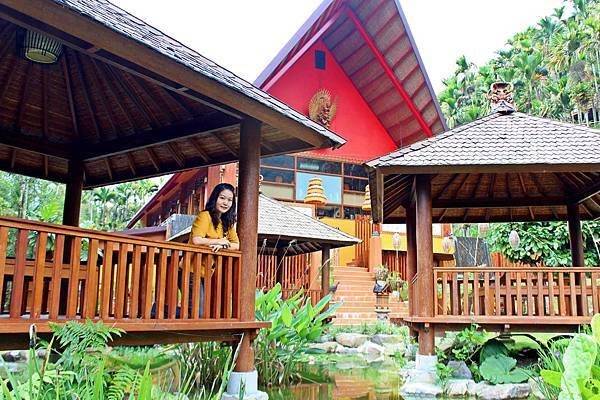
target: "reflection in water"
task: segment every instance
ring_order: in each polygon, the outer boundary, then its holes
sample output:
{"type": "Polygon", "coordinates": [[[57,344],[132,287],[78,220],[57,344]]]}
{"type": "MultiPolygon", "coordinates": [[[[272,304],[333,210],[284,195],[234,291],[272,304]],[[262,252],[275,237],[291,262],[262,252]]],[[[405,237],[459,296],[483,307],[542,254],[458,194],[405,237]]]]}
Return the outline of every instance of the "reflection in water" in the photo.
{"type": "Polygon", "coordinates": [[[294,399],[303,400],[353,399],[360,400],[400,400],[399,390],[400,386],[399,371],[402,364],[393,358],[380,359],[375,361],[369,362],[361,357],[337,355],[321,359],[314,365],[304,365],[304,376],[314,382],[321,382],[312,384],[302,384],[291,388],[270,390],[269,398],[273,400],[290,400],[294,399]]]}

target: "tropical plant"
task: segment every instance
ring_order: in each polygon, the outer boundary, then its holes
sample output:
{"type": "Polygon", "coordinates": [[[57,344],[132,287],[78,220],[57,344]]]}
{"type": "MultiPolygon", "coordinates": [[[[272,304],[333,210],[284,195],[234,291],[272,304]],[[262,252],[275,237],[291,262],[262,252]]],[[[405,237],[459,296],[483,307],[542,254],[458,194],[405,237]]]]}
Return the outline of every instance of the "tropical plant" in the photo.
{"type": "Polygon", "coordinates": [[[516,368],[517,359],[502,354],[495,354],[484,359],[479,368],[479,371],[484,379],[492,384],[515,383],[520,383],[525,381],[530,377],[523,368],[516,368]]]}
{"type": "Polygon", "coordinates": [[[327,325],[327,320],[335,311],[340,304],[328,305],[331,299],[331,294],[324,297],[313,308],[310,298],[304,296],[302,291],[297,292],[294,296],[284,300],[282,296],[281,286],[278,282],[269,292],[256,291],[256,319],[260,321],[267,321],[272,322],[270,328],[260,330],[258,335],[254,342],[255,362],[259,377],[259,383],[267,387],[274,385],[285,385],[301,379],[295,360],[301,353],[307,349],[307,345],[322,335],[327,325]]]}

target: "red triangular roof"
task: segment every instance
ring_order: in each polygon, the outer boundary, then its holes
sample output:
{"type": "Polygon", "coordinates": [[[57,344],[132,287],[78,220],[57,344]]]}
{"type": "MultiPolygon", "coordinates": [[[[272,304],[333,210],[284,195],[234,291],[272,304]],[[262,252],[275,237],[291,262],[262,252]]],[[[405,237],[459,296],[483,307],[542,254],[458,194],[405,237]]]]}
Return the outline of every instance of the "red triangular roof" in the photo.
{"type": "Polygon", "coordinates": [[[398,0],[325,0],[277,55],[256,80],[255,84],[266,91],[285,74],[288,69],[317,41],[322,40],[394,141],[400,147],[434,135],[447,129],[440,107],[424,67],[407,22],[398,0]]]}

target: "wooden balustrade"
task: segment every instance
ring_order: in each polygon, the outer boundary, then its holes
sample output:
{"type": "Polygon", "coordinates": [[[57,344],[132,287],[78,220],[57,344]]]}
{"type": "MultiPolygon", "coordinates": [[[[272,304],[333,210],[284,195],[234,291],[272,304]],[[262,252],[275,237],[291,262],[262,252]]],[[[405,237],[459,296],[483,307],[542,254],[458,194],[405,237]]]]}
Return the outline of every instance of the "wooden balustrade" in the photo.
{"type": "Polygon", "coordinates": [[[487,317],[510,318],[517,322],[521,319],[530,323],[542,324],[553,318],[572,324],[587,322],[592,315],[600,311],[599,283],[600,275],[600,268],[567,267],[563,268],[506,268],[502,267],[482,268],[452,268],[434,268],[434,283],[437,293],[434,299],[436,317],[487,317]]]}
{"type": "Polygon", "coordinates": [[[16,219],[0,217],[0,322],[0,332],[10,332],[12,322],[25,326],[31,323],[44,324],[49,321],[63,321],[69,319],[101,319],[108,323],[113,322],[127,330],[145,330],[162,322],[177,323],[178,329],[198,329],[198,322],[216,322],[231,329],[234,325],[228,323],[240,320],[240,253],[236,251],[221,251],[214,254],[208,249],[178,243],[147,240],[136,237],[16,219]]]}

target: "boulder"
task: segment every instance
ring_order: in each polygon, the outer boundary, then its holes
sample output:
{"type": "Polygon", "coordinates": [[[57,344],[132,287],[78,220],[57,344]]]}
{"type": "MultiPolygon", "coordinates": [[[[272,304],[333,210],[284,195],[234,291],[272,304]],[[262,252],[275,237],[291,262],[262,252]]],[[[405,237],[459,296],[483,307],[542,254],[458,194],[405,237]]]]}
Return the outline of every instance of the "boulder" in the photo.
{"type": "Polygon", "coordinates": [[[473,386],[470,392],[471,395],[475,395],[479,398],[485,400],[499,400],[520,399],[527,398],[530,394],[531,391],[528,383],[514,384],[507,384],[491,385],[485,382],[481,382],[473,386]]]}
{"type": "Polygon", "coordinates": [[[400,335],[375,334],[370,340],[374,343],[375,343],[379,345],[394,344],[398,344],[403,342],[405,338],[401,335],[400,335]]]}
{"type": "Polygon", "coordinates": [[[354,348],[346,347],[343,346],[338,344],[338,348],[334,351],[339,354],[357,354],[359,353],[358,348],[354,348]]]}
{"type": "Polygon", "coordinates": [[[436,398],[440,396],[443,392],[442,388],[436,384],[428,383],[422,383],[415,382],[411,383],[408,383],[402,386],[400,392],[404,400],[425,398],[427,399],[436,398]]]}
{"type": "Polygon", "coordinates": [[[25,356],[19,351],[10,351],[2,353],[2,357],[5,362],[15,362],[20,361],[26,359],[26,354],[25,356]]]}
{"type": "Polygon", "coordinates": [[[469,392],[469,388],[475,385],[475,382],[471,379],[450,379],[446,384],[444,390],[445,394],[450,397],[462,397],[466,396],[469,392]]]}
{"type": "Polygon", "coordinates": [[[315,341],[316,343],[320,343],[333,342],[334,340],[334,339],[333,335],[329,334],[323,334],[322,336],[318,337],[315,341]]]}
{"type": "Polygon", "coordinates": [[[367,341],[361,345],[357,348],[359,353],[370,355],[375,355],[379,356],[384,354],[384,352],[385,348],[382,346],[369,341],[367,341]]]}
{"type": "Polygon", "coordinates": [[[405,356],[406,352],[406,348],[404,343],[397,343],[393,344],[383,344],[384,350],[384,354],[389,356],[393,356],[398,353],[403,356],[405,356]]]}
{"type": "Polygon", "coordinates": [[[351,333],[340,333],[336,335],[336,342],[345,347],[353,348],[357,348],[366,342],[369,336],[363,334],[351,333]]]}
{"type": "Polygon", "coordinates": [[[340,345],[336,342],[326,342],[322,343],[313,343],[309,344],[309,348],[316,349],[324,351],[328,353],[335,353],[339,346],[340,345]]]}
{"type": "Polygon", "coordinates": [[[449,367],[453,369],[452,377],[454,378],[461,379],[473,379],[472,374],[470,370],[464,361],[449,361],[447,365],[449,367]]]}
{"type": "Polygon", "coordinates": [[[438,380],[437,372],[435,371],[422,370],[414,368],[407,370],[404,374],[404,383],[424,383],[437,384],[438,380]]]}

